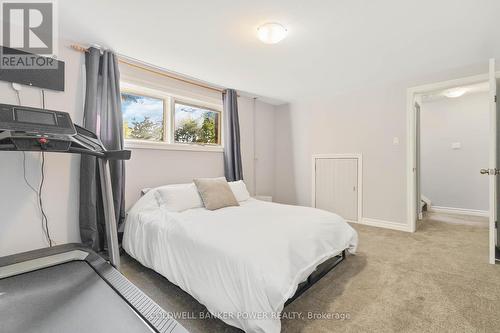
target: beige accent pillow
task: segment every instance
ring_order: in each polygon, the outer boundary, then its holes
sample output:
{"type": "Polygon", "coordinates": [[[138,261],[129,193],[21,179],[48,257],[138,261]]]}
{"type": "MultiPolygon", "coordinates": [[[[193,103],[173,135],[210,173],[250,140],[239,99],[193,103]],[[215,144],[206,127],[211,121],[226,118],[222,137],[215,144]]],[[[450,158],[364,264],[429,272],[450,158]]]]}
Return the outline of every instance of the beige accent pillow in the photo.
{"type": "Polygon", "coordinates": [[[219,178],[198,178],[193,180],[196,186],[204,204],[205,208],[209,210],[214,210],[230,206],[240,206],[228,183],[225,178],[221,177],[219,178]]]}

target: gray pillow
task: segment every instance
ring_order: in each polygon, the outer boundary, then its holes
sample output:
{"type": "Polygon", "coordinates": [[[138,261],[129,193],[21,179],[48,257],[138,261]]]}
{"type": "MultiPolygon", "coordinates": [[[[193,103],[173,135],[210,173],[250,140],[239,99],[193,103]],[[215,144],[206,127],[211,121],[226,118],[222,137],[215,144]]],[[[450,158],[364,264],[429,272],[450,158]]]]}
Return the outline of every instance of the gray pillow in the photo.
{"type": "Polygon", "coordinates": [[[230,206],[240,206],[225,178],[221,177],[222,178],[198,178],[193,180],[196,186],[204,204],[205,208],[209,210],[214,210],[230,206]]]}

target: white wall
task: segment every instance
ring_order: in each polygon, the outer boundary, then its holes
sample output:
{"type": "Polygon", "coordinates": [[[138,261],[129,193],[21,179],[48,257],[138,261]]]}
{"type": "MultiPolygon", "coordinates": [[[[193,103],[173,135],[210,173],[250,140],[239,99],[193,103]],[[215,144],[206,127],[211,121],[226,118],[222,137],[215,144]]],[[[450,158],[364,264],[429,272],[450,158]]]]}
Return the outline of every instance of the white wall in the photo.
{"type": "Polygon", "coordinates": [[[118,9],[122,20],[148,22],[151,8],[137,3],[135,7],[116,5],[117,1],[66,1],[60,5],[63,34],[82,43],[97,43],[114,47],[118,52],[216,83],[266,95],[290,102],[289,112],[283,112],[279,117],[285,118],[287,127],[277,124],[277,145],[287,151],[276,150],[276,183],[275,198],[309,206],[311,194],[311,153],[362,152],[364,159],[364,216],[408,225],[407,207],[406,120],[406,89],[411,87],[473,75],[486,73],[488,57],[500,57],[498,18],[500,1],[429,1],[317,1],[310,5],[302,1],[220,1],[226,6],[213,6],[211,2],[165,2],[154,8],[167,19],[160,20],[152,27],[147,24],[111,24],[106,14],[118,9]],[[255,25],[269,13],[277,13],[277,18],[290,28],[289,36],[282,43],[272,46],[262,44],[255,37],[255,25]],[[393,137],[399,137],[400,145],[392,145],[393,137]],[[188,16],[190,23],[177,32],[188,16]]]}
{"type": "MultiPolygon", "coordinates": [[[[19,152],[0,152],[1,163],[0,182],[1,186],[0,199],[0,256],[43,247],[47,246],[42,233],[41,220],[36,200],[36,196],[25,183],[23,177],[23,155],[19,152]]],[[[79,170],[79,157],[67,154],[46,154],[46,177],[43,191],[44,205],[49,223],[49,228],[53,239],[58,244],[80,241],[78,226],[78,197],[79,185],[77,181],[79,170]]],[[[81,53],[62,47],[59,52],[59,58],[65,62],[65,92],[46,91],[46,108],[69,112],[76,123],[81,125],[83,114],[83,58],[81,53]]],[[[40,153],[26,153],[27,177],[32,184],[38,184],[40,180],[40,153]]],[[[23,86],[21,93],[22,105],[37,107],[41,107],[40,89],[23,86]]],[[[0,82],[0,103],[17,104],[16,96],[9,83],[0,82]]]]}
{"type": "MultiPolygon", "coordinates": [[[[141,189],[147,187],[155,187],[160,185],[169,184],[191,182],[194,177],[219,177],[224,175],[223,152],[202,152],[144,149],[132,149],[132,159],[126,162],[126,204],[128,209],[139,198],[141,189]]],[[[273,141],[274,135],[272,130],[274,126],[274,106],[261,102],[256,102],[255,108],[256,118],[254,123],[254,102],[252,98],[238,97],[242,159],[244,180],[251,194],[255,194],[254,186],[255,178],[260,195],[273,195],[274,189],[273,179],[274,175],[274,146],[273,141]],[[254,149],[259,155],[256,167],[254,169],[254,149]],[[254,140],[254,129],[255,131],[257,140],[254,140]]]]}
{"type": "Polygon", "coordinates": [[[275,159],[274,200],[276,202],[293,204],[298,202],[296,188],[296,181],[294,147],[297,142],[294,142],[291,122],[293,118],[291,114],[291,109],[289,104],[284,104],[276,107],[275,118],[275,126],[274,130],[275,136],[275,159]]]}
{"type": "Polygon", "coordinates": [[[240,96],[238,99],[242,158],[244,180],[251,195],[261,195],[274,196],[274,175],[275,135],[274,131],[275,115],[275,106],[250,97],[240,96]]]}
{"type": "Polygon", "coordinates": [[[255,144],[255,152],[254,156],[255,160],[255,172],[256,184],[255,195],[274,196],[275,186],[274,182],[275,172],[275,155],[276,151],[275,144],[275,113],[276,107],[261,101],[257,100],[255,102],[255,134],[253,137],[255,144]]]}
{"type": "Polygon", "coordinates": [[[254,161],[255,141],[254,139],[255,123],[254,99],[240,96],[238,99],[238,104],[240,127],[240,145],[242,157],[243,173],[243,178],[251,195],[255,194],[254,183],[255,185],[255,165],[254,161]]]}
{"type": "Polygon", "coordinates": [[[300,101],[294,101],[287,107],[281,107],[278,111],[276,124],[282,124],[283,128],[276,132],[277,150],[281,156],[276,158],[277,175],[284,171],[277,180],[276,197],[285,202],[309,206],[311,202],[311,155],[323,153],[363,153],[363,217],[406,224],[406,172],[405,126],[406,86],[370,86],[361,91],[354,91],[349,94],[326,96],[312,94],[300,101]],[[400,145],[393,145],[393,137],[399,137],[400,145]]]}
{"type": "Polygon", "coordinates": [[[203,152],[185,151],[142,149],[132,149],[132,159],[126,162],[126,206],[128,210],[137,200],[140,196],[140,189],[148,187],[156,187],[161,185],[192,182],[193,178],[202,177],[219,177],[224,176],[223,157],[222,153],[218,152],[203,152]]]}
{"type": "MultiPolygon", "coordinates": [[[[291,101],[289,105],[277,108],[276,117],[276,180],[275,197],[281,202],[310,206],[311,198],[311,155],[322,153],[361,153],[363,157],[363,217],[408,226],[407,211],[406,172],[407,168],[406,111],[406,94],[408,88],[430,83],[487,73],[487,58],[483,63],[472,64],[446,71],[436,70],[433,75],[409,78],[402,81],[390,81],[382,75],[373,81],[367,80],[356,89],[348,92],[331,93],[327,94],[324,87],[315,91],[317,85],[310,81],[310,86],[304,85],[304,92],[299,99],[291,101]],[[399,138],[399,144],[393,144],[393,137],[399,138]]],[[[340,76],[331,80],[343,80],[340,76]]]]}
{"type": "Polygon", "coordinates": [[[429,198],[434,206],[479,210],[488,210],[488,177],[479,174],[479,170],[488,166],[489,126],[489,113],[488,92],[467,94],[459,98],[450,99],[446,98],[425,102],[421,106],[421,176],[422,194],[429,198]],[[461,143],[461,149],[455,150],[451,148],[452,143],[461,143]]]}
{"type": "MultiPolygon", "coordinates": [[[[42,233],[40,216],[35,196],[24,182],[22,169],[23,155],[17,152],[2,152],[0,156],[2,162],[0,202],[0,256],[41,248],[47,246],[42,233]]],[[[137,200],[141,189],[165,184],[189,182],[196,177],[216,177],[224,175],[223,156],[222,152],[204,152],[143,149],[132,149],[132,159],[126,162],[126,204],[128,209],[137,200]]],[[[67,154],[46,154],[46,176],[44,190],[44,207],[48,216],[49,226],[53,240],[58,244],[80,241],[78,215],[79,183],[79,157],[67,154]]],[[[255,127],[253,98],[239,97],[242,153],[245,179],[252,191],[255,177],[260,189],[258,193],[272,195],[274,186],[269,187],[274,174],[274,157],[273,133],[270,129],[274,128],[274,106],[261,102],[255,102],[255,127]],[[253,167],[254,151],[260,152],[259,164],[257,168],[253,167]],[[254,141],[254,133],[258,134],[258,139],[254,141]]],[[[81,124],[83,116],[84,87],[83,55],[66,47],[68,43],[60,42],[61,47],[59,57],[66,62],[66,92],[46,91],[46,107],[50,109],[69,111],[75,123],[81,124]]],[[[192,98],[204,99],[210,102],[220,102],[220,97],[215,93],[161,77],[144,77],[130,69],[121,66],[122,79],[165,89],[192,98]]],[[[27,176],[32,184],[38,184],[40,178],[39,171],[39,153],[27,153],[27,176]]],[[[40,89],[24,87],[21,93],[22,104],[28,106],[41,107],[40,89]]],[[[9,83],[0,82],[0,103],[17,104],[16,96],[9,83]]]]}
{"type": "MultiPolygon", "coordinates": [[[[132,149],[132,155],[130,160],[126,162],[126,209],[130,208],[139,198],[141,189],[147,187],[153,187],[168,184],[191,182],[194,177],[218,177],[224,175],[223,154],[219,152],[180,151],[176,150],[154,149],[140,149],[132,149]]],[[[220,93],[139,69],[125,64],[120,64],[121,81],[147,88],[170,93],[186,98],[190,98],[204,102],[218,105],[222,104],[220,93]]]]}
{"type": "MultiPolygon", "coordinates": [[[[167,184],[188,182],[197,177],[218,177],[224,175],[223,158],[223,152],[201,152],[146,149],[132,149],[132,159],[127,162],[126,181],[126,204],[128,208],[139,198],[141,188],[157,186],[167,184]]],[[[259,194],[267,194],[272,195],[274,187],[269,188],[274,172],[274,144],[272,144],[274,136],[272,129],[274,128],[274,106],[243,96],[238,97],[242,159],[244,179],[251,194],[255,193],[254,184],[263,186],[263,192],[259,190],[259,194]],[[262,152],[262,161],[257,167],[254,163],[254,155],[257,151],[262,152]]],[[[186,98],[191,98],[208,103],[222,105],[221,96],[219,92],[199,87],[163,76],[144,71],[125,64],[120,65],[121,80],[128,83],[157,90],[164,91],[186,98]]]]}

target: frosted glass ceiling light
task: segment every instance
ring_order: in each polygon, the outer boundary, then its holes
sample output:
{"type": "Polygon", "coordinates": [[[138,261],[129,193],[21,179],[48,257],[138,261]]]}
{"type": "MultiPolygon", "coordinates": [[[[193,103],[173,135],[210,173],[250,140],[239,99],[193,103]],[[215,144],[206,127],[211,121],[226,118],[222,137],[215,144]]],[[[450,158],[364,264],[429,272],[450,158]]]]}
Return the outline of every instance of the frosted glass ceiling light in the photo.
{"type": "Polygon", "coordinates": [[[258,27],[257,31],[257,35],[260,40],[264,43],[269,44],[275,44],[279,42],[285,38],[287,34],[287,29],[282,25],[278,23],[266,23],[258,27]]]}
{"type": "Polygon", "coordinates": [[[444,95],[449,98],[455,98],[463,96],[467,91],[465,88],[453,88],[455,89],[451,89],[444,92],[444,95]]]}

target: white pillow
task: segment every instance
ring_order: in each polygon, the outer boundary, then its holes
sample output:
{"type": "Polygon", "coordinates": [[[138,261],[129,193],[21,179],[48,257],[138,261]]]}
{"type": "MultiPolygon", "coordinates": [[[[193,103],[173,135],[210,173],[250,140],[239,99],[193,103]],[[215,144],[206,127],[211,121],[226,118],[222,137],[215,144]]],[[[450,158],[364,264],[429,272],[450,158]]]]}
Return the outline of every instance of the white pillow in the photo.
{"type": "Polygon", "coordinates": [[[160,206],[165,207],[168,211],[175,212],[181,212],[188,209],[197,208],[203,207],[203,202],[194,183],[189,183],[187,184],[182,184],[168,185],[156,188],[157,199],[160,206]]]}
{"type": "Polygon", "coordinates": [[[238,202],[245,201],[249,199],[250,195],[245,184],[242,180],[238,180],[240,181],[228,182],[228,183],[232,191],[238,202]]]}

